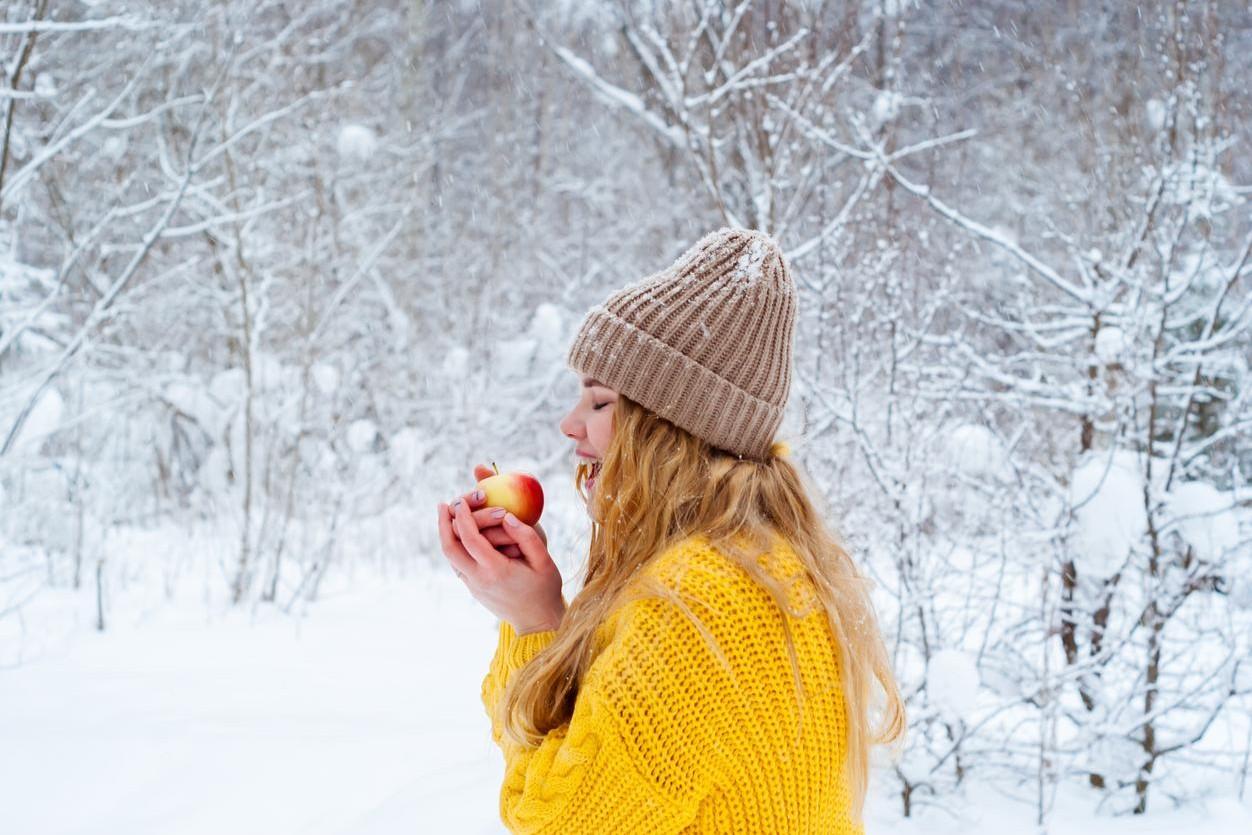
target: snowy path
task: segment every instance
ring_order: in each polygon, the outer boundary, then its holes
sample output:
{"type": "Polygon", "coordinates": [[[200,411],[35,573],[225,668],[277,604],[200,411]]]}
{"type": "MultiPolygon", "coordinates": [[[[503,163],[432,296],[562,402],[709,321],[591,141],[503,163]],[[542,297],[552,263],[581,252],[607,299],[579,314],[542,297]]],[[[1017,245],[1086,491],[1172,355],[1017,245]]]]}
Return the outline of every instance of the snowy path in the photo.
{"type": "Polygon", "coordinates": [[[495,787],[502,773],[499,754],[486,735],[478,688],[495,640],[494,619],[465,596],[464,588],[442,576],[325,599],[305,621],[271,615],[249,624],[246,612],[209,623],[163,613],[137,626],[119,626],[107,635],[82,634],[63,648],[0,675],[0,830],[10,833],[245,833],[360,833],[420,831],[437,820],[450,832],[499,833],[495,787]]]}
{"type": "MultiPolygon", "coordinates": [[[[304,620],[264,612],[253,622],[247,612],[230,612],[206,623],[203,605],[165,606],[134,624],[119,623],[103,636],[84,630],[0,675],[0,831],[17,835],[218,835],[223,832],[307,835],[372,835],[384,833],[503,833],[496,807],[503,762],[490,740],[478,690],[495,642],[495,619],[476,604],[454,578],[438,574],[330,594],[304,620]]],[[[869,832],[978,834],[1033,830],[1031,809],[986,795],[958,819],[946,816],[901,823],[890,798],[875,798],[870,808],[869,832]]],[[[1157,813],[1144,820],[1092,820],[1088,814],[1060,816],[1050,832],[1183,832],[1203,827],[1207,835],[1250,831],[1246,809],[1229,799],[1183,813],[1157,813]]]]}

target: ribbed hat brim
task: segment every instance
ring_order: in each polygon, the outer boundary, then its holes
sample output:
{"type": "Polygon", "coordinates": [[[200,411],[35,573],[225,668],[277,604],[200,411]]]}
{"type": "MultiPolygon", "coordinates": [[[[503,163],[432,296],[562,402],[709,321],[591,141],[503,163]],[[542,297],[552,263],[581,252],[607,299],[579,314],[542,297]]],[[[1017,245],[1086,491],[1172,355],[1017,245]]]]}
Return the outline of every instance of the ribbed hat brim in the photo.
{"type": "Polygon", "coordinates": [[[590,309],[567,356],[570,367],[601,382],[720,449],[755,459],[765,459],[784,414],[781,408],[752,395],[658,339],[617,316],[600,304],[590,309]]]}

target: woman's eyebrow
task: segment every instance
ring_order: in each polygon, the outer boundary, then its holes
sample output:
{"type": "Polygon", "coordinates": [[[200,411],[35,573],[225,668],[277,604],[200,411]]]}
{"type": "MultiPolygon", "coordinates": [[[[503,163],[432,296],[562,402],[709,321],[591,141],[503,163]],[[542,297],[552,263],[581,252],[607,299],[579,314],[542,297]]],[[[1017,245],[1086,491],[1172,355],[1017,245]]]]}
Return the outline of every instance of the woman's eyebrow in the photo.
{"type": "Polygon", "coordinates": [[[589,378],[584,380],[582,384],[584,388],[597,387],[606,387],[605,385],[594,379],[589,378]]]}

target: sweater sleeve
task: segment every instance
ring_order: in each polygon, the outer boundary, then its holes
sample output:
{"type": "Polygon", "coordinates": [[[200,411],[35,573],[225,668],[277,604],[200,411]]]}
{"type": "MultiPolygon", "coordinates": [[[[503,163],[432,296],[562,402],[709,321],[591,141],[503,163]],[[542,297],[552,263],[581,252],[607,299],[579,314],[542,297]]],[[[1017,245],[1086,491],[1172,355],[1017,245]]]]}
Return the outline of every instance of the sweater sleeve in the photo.
{"type": "Polygon", "coordinates": [[[497,745],[504,745],[501,730],[501,723],[497,716],[497,707],[514,672],[522,668],[554,639],[557,630],[538,631],[519,636],[513,626],[505,620],[500,620],[498,628],[498,643],[487,673],[482,682],[481,694],[483,703],[491,720],[492,736],[497,745]]]}
{"type": "Polygon", "coordinates": [[[483,699],[493,723],[493,737],[504,753],[506,769],[500,799],[500,816],[513,833],[613,833],[617,835],[640,832],[656,835],[680,832],[695,819],[702,799],[711,791],[718,753],[719,682],[726,675],[683,613],[671,603],[653,598],[627,603],[608,642],[587,671],[568,723],[549,732],[537,749],[520,746],[502,738],[495,709],[511,675],[551,641],[556,632],[518,636],[507,623],[501,623],[499,644],[483,686],[483,699]]]}

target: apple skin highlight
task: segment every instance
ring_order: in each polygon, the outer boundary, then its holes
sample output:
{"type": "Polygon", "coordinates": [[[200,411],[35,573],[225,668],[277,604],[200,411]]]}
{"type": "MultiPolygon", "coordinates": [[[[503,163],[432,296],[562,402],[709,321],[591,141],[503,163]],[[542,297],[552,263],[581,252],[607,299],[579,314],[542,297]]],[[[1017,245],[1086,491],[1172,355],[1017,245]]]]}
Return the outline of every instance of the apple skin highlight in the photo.
{"type": "Polygon", "coordinates": [[[485,506],[505,508],[526,525],[533,525],[540,520],[544,505],[544,496],[540,481],[528,473],[518,472],[501,473],[497,473],[481,480],[477,484],[477,488],[483,491],[485,506]]]}

